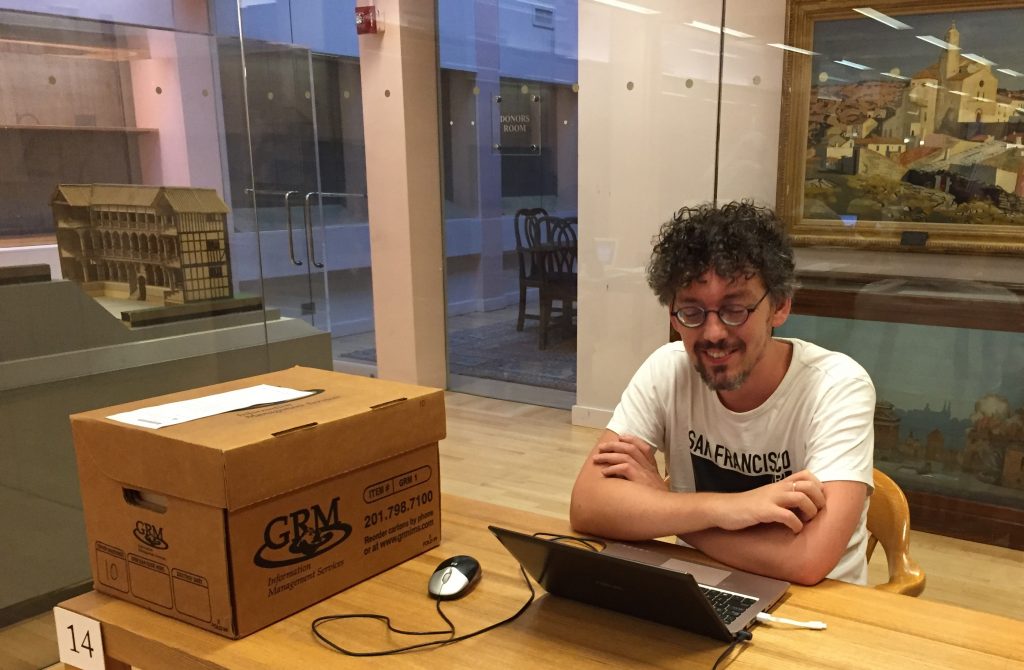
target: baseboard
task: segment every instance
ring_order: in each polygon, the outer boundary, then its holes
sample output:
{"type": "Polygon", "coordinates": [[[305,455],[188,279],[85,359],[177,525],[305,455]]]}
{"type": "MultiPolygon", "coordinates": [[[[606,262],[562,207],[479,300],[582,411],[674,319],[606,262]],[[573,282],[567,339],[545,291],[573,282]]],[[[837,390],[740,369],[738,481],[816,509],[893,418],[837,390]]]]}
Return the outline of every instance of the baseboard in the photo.
{"type": "Polygon", "coordinates": [[[518,299],[518,292],[510,292],[484,298],[475,298],[448,303],[447,308],[447,316],[456,316],[469,313],[480,312],[485,312],[503,309],[517,303],[518,299]]]}
{"type": "Polygon", "coordinates": [[[372,317],[366,317],[362,318],[340,321],[333,321],[331,324],[331,337],[340,337],[370,332],[374,330],[374,321],[372,317]]]}
{"type": "Polygon", "coordinates": [[[491,311],[501,309],[518,304],[519,297],[518,293],[518,289],[512,291],[487,298],[483,300],[483,306],[485,311],[491,311]]]}
{"type": "Polygon", "coordinates": [[[455,374],[449,374],[448,390],[457,392],[528,404],[544,406],[560,409],[570,409],[576,394],[567,391],[494,380],[471,377],[455,374]]]}
{"type": "Polygon", "coordinates": [[[573,425],[595,428],[605,428],[612,417],[612,411],[598,408],[587,407],[582,405],[574,404],[571,411],[571,421],[573,425]]]}
{"type": "Polygon", "coordinates": [[[5,627],[32,617],[45,613],[63,601],[89,591],[92,589],[92,580],[60,589],[28,599],[0,609],[0,628],[5,627]]]}

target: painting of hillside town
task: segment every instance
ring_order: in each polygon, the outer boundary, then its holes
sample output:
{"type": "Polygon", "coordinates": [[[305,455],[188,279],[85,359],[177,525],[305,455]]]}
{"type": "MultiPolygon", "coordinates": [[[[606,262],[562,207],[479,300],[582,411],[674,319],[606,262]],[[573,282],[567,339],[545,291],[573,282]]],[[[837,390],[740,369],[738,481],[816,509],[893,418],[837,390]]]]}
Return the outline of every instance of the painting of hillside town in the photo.
{"type": "Polygon", "coordinates": [[[1024,406],[1017,407],[1004,396],[992,393],[977,399],[969,416],[965,418],[954,417],[948,402],[936,407],[901,408],[883,399],[879,399],[874,416],[875,439],[875,466],[887,472],[909,490],[916,490],[968,498],[982,502],[1024,509],[1024,406]]]}
{"type": "Polygon", "coordinates": [[[807,126],[802,209],[804,220],[837,220],[849,225],[859,222],[908,222],[907,229],[928,230],[927,224],[960,224],[972,226],[1024,227],[1024,50],[1020,46],[1024,28],[1024,9],[905,15],[893,17],[895,26],[867,18],[819,21],[813,25],[810,73],[810,106],[807,126]]]}

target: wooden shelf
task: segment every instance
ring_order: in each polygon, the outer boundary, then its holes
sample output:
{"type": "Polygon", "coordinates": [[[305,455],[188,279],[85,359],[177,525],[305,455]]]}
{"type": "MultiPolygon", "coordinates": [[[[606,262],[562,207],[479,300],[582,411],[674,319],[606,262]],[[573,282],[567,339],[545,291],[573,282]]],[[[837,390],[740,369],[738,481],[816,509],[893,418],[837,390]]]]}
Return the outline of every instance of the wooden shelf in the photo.
{"type": "Polygon", "coordinates": [[[804,315],[1013,332],[1024,332],[1024,285],[1013,283],[988,283],[953,280],[906,279],[873,275],[805,272],[798,275],[801,285],[794,298],[792,313],[804,315]]]}
{"type": "Polygon", "coordinates": [[[43,245],[56,245],[56,238],[52,232],[47,234],[23,235],[15,235],[4,237],[0,237],[0,249],[38,246],[43,245]]]}

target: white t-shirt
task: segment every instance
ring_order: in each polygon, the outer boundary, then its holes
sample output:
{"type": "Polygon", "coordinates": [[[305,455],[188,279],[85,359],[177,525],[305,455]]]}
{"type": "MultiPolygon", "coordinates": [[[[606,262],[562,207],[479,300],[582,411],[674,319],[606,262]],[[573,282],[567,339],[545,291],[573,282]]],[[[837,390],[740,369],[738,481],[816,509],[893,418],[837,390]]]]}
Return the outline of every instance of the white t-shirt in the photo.
{"type": "MultiPolygon", "coordinates": [[[[655,351],[635,373],[607,427],[619,435],[630,434],[641,438],[664,453],[673,491],[741,492],[776,481],[807,468],[821,481],[859,481],[872,487],[875,393],[870,377],[859,364],[847,356],[798,339],[777,338],[793,345],[792,361],[780,385],[762,405],[748,412],[733,412],[722,404],[716,392],[708,388],[694,369],[681,342],[668,343],[655,351]]],[[[839,561],[828,577],[857,584],[866,584],[866,515],[868,504],[866,499],[859,523],[839,561]]]]}

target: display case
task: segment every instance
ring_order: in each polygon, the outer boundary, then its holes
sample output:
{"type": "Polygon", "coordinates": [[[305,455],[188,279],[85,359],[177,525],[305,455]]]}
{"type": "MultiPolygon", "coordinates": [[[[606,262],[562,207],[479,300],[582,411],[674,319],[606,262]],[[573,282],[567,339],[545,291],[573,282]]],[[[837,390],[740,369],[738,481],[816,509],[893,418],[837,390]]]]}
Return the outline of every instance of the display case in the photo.
{"type": "Polygon", "coordinates": [[[233,41],[212,34],[208,2],[127,3],[99,0],[87,2],[0,2],[0,154],[0,202],[0,423],[5,427],[0,456],[0,526],[17,541],[0,554],[0,627],[46,610],[67,594],[88,587],[89,571],[68,415],[75,412],[293,366],[332,368],[330,334],[302,317],[300,306],[281,300],[269,305],[262,285],[259,228],[236,226],[231,184],[253,186],[243,100],[226,112],[222,97],[244,89],[237,22],[233,41]],[[235,151],[226,150],[229,127],[235,151]]]}
{"type": "Polygon", "coordinates": [[[857,3],[787,1],[777,209],[788,223],[796,245],[801,287],[794,301],[794,316],[780,331],[849,353],[869,371],[876,385],[875,462],[907,492],[914,528],[1020,549],[1024,547],[1024,199],[1024,55],[1017,46],[1024,8],[1013,3],[941,1],[922,6],[883,1],[866,8],[857,3]]]}

